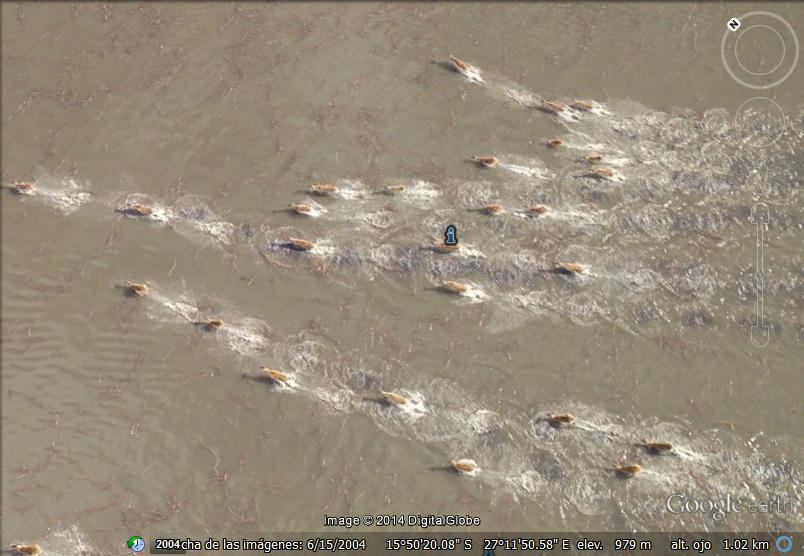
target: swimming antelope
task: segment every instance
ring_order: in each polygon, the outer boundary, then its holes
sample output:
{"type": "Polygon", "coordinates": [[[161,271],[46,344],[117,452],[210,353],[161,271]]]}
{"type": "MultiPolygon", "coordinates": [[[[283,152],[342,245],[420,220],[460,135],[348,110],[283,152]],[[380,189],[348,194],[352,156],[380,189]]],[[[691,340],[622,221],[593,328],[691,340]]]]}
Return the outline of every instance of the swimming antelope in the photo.
{"type": "Polygon", "coordinates": [[[566,413],[554,414],[548,413],[547,418],[550,423],[555,426],[564,426],[573,424],[576,420],[576,416],[570,413],[566,413]]]}
{"type": "Polygon", "coordinates": [[[10,545],[10,549],[16,554],[37,556],[40,555],[42,551],[40,545],[33,543],[31,544],[14,544],[10,545]]]}
{"type": "Polygon", "coordinates": [[[34,183],[30,182],[16,182],[10,186],[11,190],[15,193],[22,195],[30,195],[34,193],[35,187],[34,183]]]}
{"type": "Polygon", "coordinates": [[[402,193],[406,190],[406,186],[402,184],[394,184],[385,186],[385,192],[390,195],[394,195],[402,193]]]}
{"type": "Polygon", "coordinates": [[[316,247],[316,243],[312,241],[304,239],[299,238],[289,237],[288,240],[290,247],[295,250],[302,251],[310,251],[316,247]]]}
{"type": "Polygon", "coordinates": [[[212,319],[204,321],[198,321],[193,323],[209,331],[218,330],[224,327],[224,321],[220,319],[212,319]]]}
{"type": "Polygon", "coordinates": [[[473,476],[479,474],[480,469],[477,463],[472,459],[460,458],[462,459],[453,459],[449,462],[452,467],[460,474],[473,476]]]}
{"type": "Polygon", "coordinates": [[[326,182],[321,183],[313,184],[309,186],[310,192],[318,195],[325,196],[337,192],[337,187],[333,184],[326,182]]]}
{"type": "Polygon", "coordinates": [[[288,386],[290,382],[291,378],[288,374],[282,371],[265,367],[263,367],[262,370],[265,376],[271,381],[276,384],[288,386]]]}
{"type": "Polygon", "coordinates": [[[445,280],[441,282],[441,289],[454,294],[461,294],[465,293],[469,290],[469,286],[461,282],[456,281],[452,280],[445,280]]]}
{"type": "Polygon", "coordinates": [[[506,212],[504,208],[501,204],[493,203],[482,207],[481,211],[486,214],[493,216],[501,214],[501,213],[506,212]]]}
{"type": "Polygon", "coordinates": [[[547,100],[542,100],[538,107],[539,108],[544,111],[553,114],[558,114],[564,112],[566,109],[566,105],[557,101],[547,100]]]}
{"type": "Polygon", "coordinates": [[[556,266],[558,271],[566,274],[577,274],[583,272],[584,268],[581,264],[577,263],[573,263],[560,263],[556,266]]]}
{"type": "Polygon", "coordinates": [[[456,70],[462,72],[466,72],[470,70],[470,66],[465,62],[458,58],[450,54],[448,56],[448,60],[453,66],[456,70]]]}
{"type": "Polygon", "coordinates": [[[143,283],[138,283],[130,281],[126,281],[124,284],[127,291],[132,295],[139,297],[143,297],[147,295],[149,291],[149,289],[147,285],[143,283]]]}
{"type": "Polygon", "coordinates": [[[640,444],[644,449],[650,453],[655,455],[659,455],[668,453],[672,452],[674,448],[672,443],[668,441],[656,441],[642,440],[640,444]]]}
{"type": "Polygon", "coordinates": [[[608,179],[614,177],[615,173],[612,169],[604,167],[594,167],[584,174],[584,177],[589,177],[599,179],[608,179]]]}
{"type": "Polygon", "coordinates": [[[381,393],[386,402],[392,405],[399,406],[404,406],[410,403],[410,399],[407,397],[392,391],[381,391],[381,393]]]}
{"type": "Polygon", "coordinates": [[[499,165],[499,161],[496,157],[490,156],[482,156],[474,155],[472,160],[477,163],[485,167],[489,168],[493,168],[499,165]]]}
{"type": "Polygon", "coordinates": [[[153,208],[149,206],[138,203],[133,203],[127,205],[121,209],[116,209],[116,211],[127,215],[134,216],[152,216],[154,212],[153,208]]]}
{"type": "Polygon", "coordinates": [[[289,207],[290,211],[296,214],[307,216],[311,215],[314,209],[310,205],[305,203],[298,202],[296,203],[292,203],[289,207]]]}
{"type": "Polygon", "coordinates": [[[594,109],[594,105],[591,101],[574,99],[571,105],[572,108],[580,111],[584,111],[588,112],[594,109]]]}
{"type": "Polygon", "coordinates": [[[642,472],[642,468],[639,464],[632,463],[628,464],[623,464],[615,466],[614,470],[617,475],[623,478],[630,478],[642,472]]]}
{"type": "Polygon", "coordinates": [[[532,214],[539,215],[543,214],[549,211],[548,207],[544,205],[528,205],[525,207],[528,212],[532,214]]]}

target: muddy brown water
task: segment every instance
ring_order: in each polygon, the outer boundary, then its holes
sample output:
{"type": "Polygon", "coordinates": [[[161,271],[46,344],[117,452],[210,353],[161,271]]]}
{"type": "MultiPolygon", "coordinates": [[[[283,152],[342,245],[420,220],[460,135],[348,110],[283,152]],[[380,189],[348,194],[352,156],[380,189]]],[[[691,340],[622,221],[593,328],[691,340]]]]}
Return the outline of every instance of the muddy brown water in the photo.
{"type": "MultiPolygon", "coordinates": [[[[325,4],[2,4],[2,182],[35,181],[34,195],[2,194],[2,541],[39,541],[48,553],[119,552],[128,535],[170,532],[193,537],[322,530],[324,515],[465,514],[480,516],[483,530],[801,530],[804,448],[802,433],[804,267],[802,261],[803,75],[800,65],[781,85],[758,91],[739,85],[724,68],[720,49],[727,19],[756,9],[777,13],[801,36],[804,13],[801,4],[325,4]],[[730,514],[720,522],[700,513],[668,513],[665,501],[676,492],[698,500],[787,498],[788,512],[730,514]],[[771,338],[761,349],[750,341],[756,318],[757,227],[751,214],[761,202],[771,220],[763,230],[764,320],[771,338]],[[556,118],[530,106],[542,99],[595,98],[599,111],[556,118]],[[458,226],[463,253],[441,255],[424,250],[450,223],[458,226]],[[474,479],[439,469],[453,457],[475,458],[483,471],[474,479]],[[677,455],[655,458],[633,445],[644,437],[674,442],[677,455]],[[259,379],[261,365],[293,374],[293,388],[277,389],[259,379]],[[377,402],[380,390],[406,391],[414,408],[403,412],[377,402]],[[113,210],[135,199],[158,208],[153,219],[125,217],[113,210]],[[613,179],[589,179],[583,156],[600,151],[613,179]],[[479,69],[479,84],[444,66],[450,52],[479,69]],[[578,426],[556,430],[542,421],[550,410],[576,413],[578,426]],[[467,280],[476,296],[460,297],[436,290],[441,279],[467,280]],[[641,462],[646,472],[632,480],[616,480],[610,466],[628,461],[641,462]],[[118,285],[129,279],[149,283],[150,296],[128,298],[118,285]],[[283,244],[290,235],[318,241],[312,253],[289,252],[283,244]],[[322,211],[318,218],[293,217],[285,208],[302,200],[322,211]],[[554,263],[576,261],[588,267],[579,277],[553,273],[554,263]],[[309,183],[336,183],[338,194],[320,198],[305,191],[309,183]],[[467,161],[473,154],[499,156],[499,168],[481,168],[467,161]],[[544,217],[526,218],[521,207],[540,202],[551,208],[544,217]],[[190,323],[212,317],[224,320],[224,328],[212,333],[190,323]],[[503,204],[507,212],[492,218],[476,210],[491,201],[503,204]],[[561,136],[566,145],[552,151],[543,142],[561,136]],[[401,195],[381,193],[390,184],[406,185],[401,195]]],[[[777,75],[792,63],[793,42],[781,21],[759,14],[740,40],[727,36],[726,57],[757,74],[777,75]]]]}

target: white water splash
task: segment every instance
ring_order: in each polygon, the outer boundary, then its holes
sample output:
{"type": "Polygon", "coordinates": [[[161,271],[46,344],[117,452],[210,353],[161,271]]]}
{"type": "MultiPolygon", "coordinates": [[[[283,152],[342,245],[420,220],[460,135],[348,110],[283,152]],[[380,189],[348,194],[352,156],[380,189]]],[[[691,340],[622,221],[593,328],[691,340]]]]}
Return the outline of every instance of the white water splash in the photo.
{"type": "Polygon", "coordinates": [[[427,411],[424,395],[417,391],[403,390],[399,391],[408,398],[408,402],[403,405],[395,405],[390,409],[398,410],[408,418],[414,420],[422,417],[427,411]]]}
{"type": "Polygon", "coordinates": [[[560,223],[569,225],[576,229],[588,229],[601,226],[600,218],[602,213],[587,207],[572,208],[558,209],[560,210],[551,209],[540,215],[534,215],[531,213],[530,217],[539,220],[560,222],[560,223]]]}
{"type": "Polygon", "coordinates": [[[345,412],[354,408],[354,401],[355,395],[351,390],[344,388],[322,387],[317,386],[315,387],[308,387],[307,392],[324,404],[327,409],[333,412],[345,412]]]}
{"type": "Polygon", "coordinates": [[[334,242],[330,240],[317,240],[314,248],[306,252],[308,253],[320,256],[330,256],[335,253],[336,249],[334,242]]]}
{"type": "Polygon", "coordinates": [[[467,289],[459,294],[459,295],[470,303],[474,304],[476,303],[480,303],[488,299],[489,296],[479,286],[472,284],[467,284],[467,289]]]}
{"type": "Polygon", "coordinates": [[[330,195],[346,200],[356,200],[368,198],[371,193],[370,189],[363,183],[359,180],[353,180],[345,179],[336,181],[337,190],[330,195]]]}
{"type": "Polygon", "coordinates": [[[21,195],[40,199],[50,205],[55,207],[65,214],[70,214],[87,203],[92,199],[92,195],[88,192],[75,180],[71,178],[59,178],[48,176],[37,180],[33,191],[24,192],[20,192],[21,195]]]}
{"type": "Polygon", "coordinates": [[[429,208],[437,197],[441,194],[435,185],[429,182],[421,180],[414,180],[408,183],[402,183],[406,187],[404,191],[395,195],[404,203],[419,208],[429,208]]]}
{"type": "Polygon", "coordinates": [[[396,216],[392,211],[384,210],[373,212],[362,212],[357,215],[355,219],[377,229],[386,229],[393,225],[396,216]]]}
{"type": "Polygon", "coordinates": [[[478,67],[468,64],[465,69],[454,66],[453,67],[468,80],[471,82],[483,84],[485,82],[481,71],[478,67]]]}
{"type": "Polygon", "coordinates": [[[275,390],[279,392],[288,392],[299,389],[299,382],[294,374],[286,373],[287,379],[286,381],[278,381],[270,380],[271,387],[275,390]]]}
{"type": "Polygon", "coordinates": [[[477,247],[471,244],[461,243],[458,251],[448,254],[450,255],[465,258],[486,258],[485,254],[477,247]]]}
{"type": "Polygon", "coordinates": [[[231,244],[232,242],[236,227],[231,223],[226,221],[213,221],[209,222],[188,220],[184,222],[190,227],[212,238],[218,242],[225,244],[231,244]]]}
{"type": "Polygon", "coordinates": [[[501,162],[500,164],[500,168],[515,174],[527,177],[542,179],[548,178],[552,175],[550,171],[545,168],[536,165],[520,164],[501,162]]]}
{"type": "Polygon", "coordinates": [[[515,102],[527,108],[531,108],[537,105],[541,99],[531,92],[525,89],[521,89],[510,87],[503,87],[502,90],[503,94],[515,102]]]}
{"type": "Polygon", "coordinates": [[[168,309],[174,316],[178,316],[187,322],[192,321],[199,311],[193,304],[178,300],[174,300],[155,292],[153,292],[148,295],[156,301],[160,303],[163,307],[168,309]]]}
{"type": "MultiPolygon", "coordinates": [[[[267,324],[259,319],[230,317],[224,314],[224,326],[215,331],[217,337],[223,340],[231,350],[242,355],[251,354],[265,347],[267,342],[264,333],[268,328],[267,324]]],[[[171,321],[175,321],[177,317],[183,321],[191,323],[203,322],[201,312],[192,300],[184,299],[175,299],[155,291],[152,285],[151,291],[147,297],[155,301],[173,317],[171,321]]],[[[158,315],[152,315],[156,318],[163,318],[158,315]]]]}
{"type": "Polygon", "coordinates": [[[232,350],[244,355],[254,352],[264,347],[267,342],[260,331],[266,327],[265,323],[256,319],[247,319],[236,324],[226,324],[220,332],[232,350]]]}

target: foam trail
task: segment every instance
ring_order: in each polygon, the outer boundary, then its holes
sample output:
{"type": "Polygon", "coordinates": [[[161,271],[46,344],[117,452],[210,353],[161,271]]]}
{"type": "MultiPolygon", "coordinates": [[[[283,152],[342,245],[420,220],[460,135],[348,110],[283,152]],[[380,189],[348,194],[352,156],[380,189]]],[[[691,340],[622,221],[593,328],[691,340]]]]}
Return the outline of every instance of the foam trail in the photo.
{"type": "Polygon", "coordinates": [[[209,207],[205,199],[195,195],[188,195],[179,199],[173,203],[170,218],[171,224],[177,231],[182,232],[194,233],[199,232],[221,244],[227,245],[233,243],[236,227],[233,223],[220,219],[209,207]]]}
{"type": "Polygon", "coordinates": [[[213,240],[217,244],[229,245],[233,243],[238,227],[232,223],[221,219],[211,211],[205,201],[199,197],[192,195],[187,196],[178,200],[171,206],[155,200],[149,195],[135,192],[127,194],[119,201],[114,204],[114,210],[128,219],[135,220],[142,220],[158,224],[169,226],[176,231],[185,235],[194,236],[199,234],[213,240]]]}
{"type": "Polygon", "coordinates": [[[228,244],[232,243],[235,231],[235,227],[232,223],[225,221],[199,222],[190,222],[190,227],[214,239],[218,242],[224,244],[228,244]]]}
{"type": "Polygon", "coordinates": [[[550,171],[540,165],[523,163],[523,164],[501,161],[498,166],[504,170],[517,175],[531,178],[542,179],[546,179],[552,176],[550,171]]]}
{"type": "Polygon", "coordinates": [[[457,250],[449,252],[439,252],[439,249],[442,247],[440,243],[436,242],[436,244],[428,249],[431,251],[442,257],[451,257],[468,259],[479,258],[485,258],[485,254],[476,246],[472,244],[461,242],[459,245],[457,250]]]}
{"type": "MultiPolygon", "coordinates": [[[[268,330],[267,324],[257,319],[233,317],[233,321],[229,322],[228,318],[224,321],[224,325],[214,332],[216,336],[223,339],[232,351],[242,355],[250,354],[262,350],[266,345],[267,341],[262,331],[268,330]]],[[[171,318],[167,318],[160,313],[153,314],[154,318],[175,322],[177,317],[182,321],[195,324],[204,322],[207,318],[192,300],[184,298],[174,299],[151,288],[151,293],[147,296],[157,302],[162,309],[166,309],[171,318]]]]}
{"type": "Polygon", "coordinates": [[[504,96],[512,100],[516,103],[527,108],[531,108],[538,104],[541,100],[538,96],[528,90],[514,87],[502,86],[501,90],[504,96]]]}
{"type": "Polygon", "coordinates": [[[347,179],[343,179],[336,182],[337,190],[331,195],[346,200],[360,200],[367,199],[371,193],[370,189],[363,183],[359,180],[347,179]]]}
{"type": "Polygon", "coordinates": [[[61,178],[54,176],[44,176],[36,180],[33,190],[19,192],[18,196],[23,199],[30,198],[36,199],[56,208],[65,214],[70,214],[91,201],[92,195],[78,182],[72,178],[61,178]]]}
{"type": "Polygon", "coordinates": [[[432,206],[434,202],[441,194],[436,185],[426,181],[420,180],[399,180],[394,183],[402,185],[405,189],[401,192],[394,194],[394,197],[399,199],[401,203],[418,208],[428,208],[432,206]]]}
{"type": "Polygon", "coordinates": [[[557,223],[579,230],[587,230],[602,227],[603,223],[601,221],[605,213],[586,206],[571,207],[569,206],[564,208],[556,207],[549,207],[547,211],[542,213],[534,213],[533,211],[525,209],[518,209],[513,212],[516,216],[542,223],[557,223]]]}

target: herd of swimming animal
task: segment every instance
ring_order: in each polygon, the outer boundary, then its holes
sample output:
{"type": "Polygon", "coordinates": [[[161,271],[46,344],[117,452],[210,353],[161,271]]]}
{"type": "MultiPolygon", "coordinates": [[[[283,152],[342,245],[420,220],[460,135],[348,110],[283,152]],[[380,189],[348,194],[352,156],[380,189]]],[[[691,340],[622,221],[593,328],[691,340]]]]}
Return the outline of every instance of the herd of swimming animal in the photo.
{"type": "MultiPolygon", "coordinates": [[[[294,388],[295,380],[291,373],[268,367],[262,367],[261,371],[264,377],[276,386],[283,388],[294,388]]],[[[460,474],[471,476],[476,476],[481,470],[476,461],[469,458],[457,458],[449,460],[449,464],[460,474]]],[[[673,453],[674,449],[672,442],[661,440],[643,440],[637,444],[645,449],[648,453],[656,455],[673,453]]],[[[399,392],[383,390],[379,392],[386,404],[393,407],[404,408],[413,403],[411,397],[399,392]]],[[[572,426],[576,420],[576,416],[571,413],[548,413],[545,418],[553,427],[563,427],[572,426]]],[[[626,463],[617,465],[612,468],[616,475],[625,478],[633,477],[642,471],[642,467],[635,463],[626,463]]],[[[126,281],[123,285],[129,295],[135,297],[145,297],[150,291],[147,284],[130,281],[126,281]]],[[[210,332],[222,329],[226,325],[222,319],[208,319],[201,321],[193,321],[192,324],[210,332]]],[[[456,291],[462,291],[462,283],[447,281],[443,287],[456,291]]]]}
{"type": "MultiPolygon", "coordinates": [[[[596,108],[596,103],[586,100],[575,100],[565,103],[554,100],[540,99],[534,107],[550,114],[560,115],[570,112],[593,112],[596,108]]],[[[595,151],[584,156],[584,161],[592,166],[583,172],[583,176],[600,180],[612,179],[616,174],[612,168],[596,165],[603,162],[604,157],[595,151]]],[[[266,380],[280,388],[292,388],[297,387],[293,373],[269,367],[262,367],[261,371],[266,380]]],[[[663,439],[646,439],[636,443],[649,454],[656,456],[677,453],[672,443],[663,439]]],[[[449,460],[449,464],[457,473],[467,476],[476,476],[482,471],[476,460],[466,457],[457,457],[449,460]]],[[[144,203],[132,202],[116,208],[115,211],[131,217],[152,217],[155,213],[154,207],[144,203]]],[[[404,392],[381,390],[379,394],[388,406],[405,409],[415,402],[404,392]]],[[[451,54],[448,59],[453,68],[470,80],[482,82],[483,78],[477,69],[451,54]]],[[[624,462],[609,468],[615,476],[628,479],[640,474],[644,470],[640,464],[632,462],[624,462]]],[[[555,428],[572,427],[577,420],[573,413],[547,413],[543,419],[555,428]]],[[[316,241],[300,237],[288,237],[284,247],[297,251],[308,252],[316,248],[316,241]]],[[[440,290],[454,294],[464,294],[471,288],[469,284],[453,279],[443,279],[440,284],[440,290]]],[[[127,281],[122,285],[129,296],[140,298],[148,296],[150,289],[146,283],[127,281]]],[[[318,196],[331,196],[338,193],[338,186],[332,183],[323,182],[309,185],[309,193],[318,196]]],[[[577,261],[556,262],[555,271],[571,275],[583,273],[587,266],[577,261]]],[[[312,216],[316,210],[310,202],[292,202],[287,210],[301,216],[312,216]]],[[[214,332],[228,326],[222,319],[215,318],[192,323],[205,331],[214,332]]],[[[32,195],[36,193],[37,184],[25,181],[12,184],[8,188],[20,195],[32,195]]],[[[15,544],[10,548],[18,554],[39,555],[42,548],[36,544],[15,544]]],[[[506,212],[506,208],[500,203],[487,203],[477,210],[489,216],[497,216],[506,212]]],[[[432,251],[443,254],[455,253],[461,249],[460,245],[437,242],[430,246],[432,251]]],[[[475,156],[471,160],[485,168],[494,168],[500,166],[500,160],[494,156],[475,156]]],[[[544,204],[526,204],[523,212],[535,217],[548,213],[551,209],[544,204]]],[[[389,195],[399,195],[407,190],[403,183],[384,186],[383,192],[389,195]]],[[[544,142],[548,148],[558,149],[564,147],[564,139],[552,138],[544,142]]]]}

